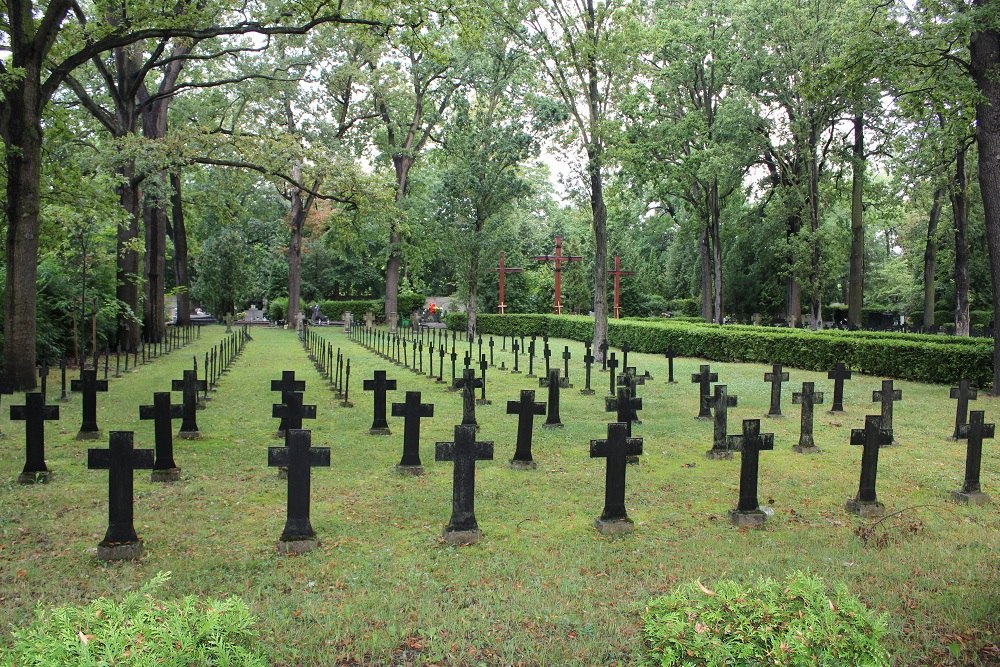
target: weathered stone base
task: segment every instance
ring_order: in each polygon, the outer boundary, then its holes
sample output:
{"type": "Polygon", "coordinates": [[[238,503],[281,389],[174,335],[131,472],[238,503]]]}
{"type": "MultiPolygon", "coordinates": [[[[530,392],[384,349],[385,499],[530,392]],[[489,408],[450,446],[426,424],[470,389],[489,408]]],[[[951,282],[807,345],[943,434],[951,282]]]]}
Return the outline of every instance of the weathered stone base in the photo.
{"type": "Polygon", "coordinates": [[[207,407],[204,401],[200,399],[196,402],[196,410],[203,410],[207,407]]]}
{"type": "Polygon", "coordinates": [[[801,445],[797,445],[793,447],[793,451],[803,454],[813,454],[818,453],[822,450],[814,445],[809,445],[805,446],[801,445]]]}
{"type": "Polygon", "coordinates": [[[446,542],[452,546],[464,546],[476,544],[482,539],[482,531],[477,528],[470,530],[450,530],[446,527],[442,534],[446,542]]]}
{"type": "Polygon", "coordinates": [[[767,509],[761,508],[756,510],[740,511],[735,509],[729,510],[729,516],[732,523],[738,527],[759,528],[763,528],[769,516],[772,512],[767,511],[767,509]]]}
{"type": "Polygon", "coordinates": [[[539,377],[535,374],[533,373],[529,373],[525,375],[525,377],[530,378],[535,378],[539,377]]]}
{"type": "Polygon", "coordinates": [[[856,498],[851,498],[846,501],[845,505],[845,509],[848,513],[857,515],[863,518],[875,518],[883,516],[885,512],[884,504],[876,501],[872,502],[861,501],[856,498]]]}
{"type": "Polygon", "coordinates": [[[114,544],[109,544],[102,542],[98,544],[96,556],[98,560],[105,561],[138,560],[144,553],[143,543],[141,539],[134,543],[114,544]]]}
{"type": "Polygon", "coordinates": [[[566,382],[560,381],[559,386],[564,389],[573,388],[574,386],[573,384],[566,382]]]}
{"type": "Polygon", "coordinates": [[[593,395],[595,394],[595,390],[591,389],[581,389],[580,391],[581,395],[593,395]]]}
{"type": "Polygon", "coordinates": [[[712,415],[710,414],[708,415],[699,415],[695,417],[696,420],[701,421],[708,421],[713,419],[712,415]]]}
{"type": "Polygon", "coordinates": [[[492,401],[488,399],[476,399],[475,403],[479,406],[488,405],[492,405],[492,401]]]}
{"type": "Polygon", "coordinates": [[[781,419],[785,418],[785,415],[780,413],[774,414],[769,413],[764,416],[767,418],[777,419],[781,419]]]}
{"type": "Polygon", "coordinates": [[[846,413],[846,410],[840,409],[832,409],[828,411],[828,414],[842,414],[846,413]]]}
{"type": "Polygon", "coordinates": [[[343,401],[339,403],[340,407],[350,408],[354,408],[354,403],[349,401],[343,401]]]}
{"type": "Polygon", "coordinates": [[[633,456],[629,455],[631,456],[626,456],[626,463],[628,464],[635,465],[639,465],[640,461],[640,457],[638,456],[633,456]]]}
{"type": "Polygon", "coordinates": [[[547,423],[543,423],[541,428],[553,429],[560,428],[564,428],[564,424],[560,423],[552,423],[554,424],[547,423]]]}
{"type": "Polygon", "coordinates": [[[389,428],[369,428],[369,434],[372,435],[384,436],[391,435],[391,432],[389,428]]]}
{"type": "Polygon", "coordinates": [[[523,373],[519,370],[511,370],[510,373],[513,374],[520,374],[523,373]]]}
{"type": "Polygon", "coordinates": [[[278,479],[288,479],[288,470],[286,466],[282,466],[278,468],[278,479]]]}
{"type": "Polygon", "coordinates": [[[706,452],[705,456],[710,459],[717,460],[728,460],[732,459],[734,455],[732,451],[729,450],[712,448],[706,452]]]}
{"type": "Polygon", "coordinates": [[[97,440],[101,438],[101,430],[93,431],[84,431],[80,430],[76,436],[75,440],[97,440]]]}
{"type": "Polygon", "coordinates": [[[180,468],[170,468],[172,469],[152,470],[150,476],[150,482],[175,482],[180,480],[180,468]]]}
{"type": "Polygon", "coordinates": [[[283,439],[285,436],[285,431],[283,430],[277,430],[272,436],[276,439],[283,439]]]}
{"type": "Polygon", "coordinates": [[[537,463],[533,461],[510,460],[510,468],[514,470],[535,470],[537,467],[537,463]]]}
{"type": "Polygon", "coordinates": [[[200,439],[201,435],[200,431],[178,431],[178,437],[182,439],[191,440],[200,439]]]}
{"type": "Polygon", "coordinates": [[[599,533],[606,536],[611,536],[624,535],[633,532],[635,528],[634,522],[628,517],[617,519],[606,520],[599,517],[594,522],[594,526],[599,533]]]}
{"type": "Polygon", "coordinates": [[[40,484],[48,484],[52,479],[54,474],[50,471],[33,471],[31,472],[22,472],[18,475],[17,482],[19,484],[25,485],[40,484]]]}
{"type": "Polygon", "coordinates": [[[988,504],[991,502],[991,497],[987,494],[977,491],[973,492],[953,491],[951,495],[954,501],[963,504],[978,506],[988,504]]]}
{"type": "Polygon", "coordinates": [[[318,547],[319,543],[318,539],[300,539],[298,540],[291,540],[287,541],[279,540],[277,544],[277,550],[280,554],[291,555],[300,555],[313,550],[318,547]]]}
{"type": "Polygon", "coordinates": [[[424,474],[424,469],[422,465],[405,465],[399,464],[395,466],[396,473],[405,476],[419,476],[424,474]]]}

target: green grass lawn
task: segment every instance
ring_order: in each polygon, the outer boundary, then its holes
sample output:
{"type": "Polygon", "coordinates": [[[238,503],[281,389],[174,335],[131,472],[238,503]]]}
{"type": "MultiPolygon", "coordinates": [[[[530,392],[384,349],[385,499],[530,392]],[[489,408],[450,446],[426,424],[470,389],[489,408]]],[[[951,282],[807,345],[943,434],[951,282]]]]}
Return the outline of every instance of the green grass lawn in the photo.
{"type": "MultiPolygon", "coordinates": [[[[868,605],[889,614],[896,665],[997,665],[1000,628],[1000,515],[997,503],[980,508],[955,505],[947,497],[962,484],[966,444],[951,441],[955,406],[945,386],[897,382],[904,399],[895,408],[896,447],[881,451],[877,492],[890,515],[865,542],[856,532],[872,523],[845,514],[843,502],[857,492],[862,449],[849,445],[850,429],[862,427],[881,379],[856,375],[845,387],[844,414],[828,414],[833,385],[824,374],[793,370],[783,392],[784,419],[765,419],[769,394],[762,365],[712,364],[739,404],[730,410],[730,433],[746,418],[762,418],[762,431],[775,433],[775,450],[761,453],[759,497],[776,511],[763,531],[736,530],[726,516],[737,500],[740,462],[707,460],[712,423],[697,421],[697,389],[689,380],[702,360],[676,359],[676,385],[668,385],[665,358],[630,353],[630,363],[656,377],[638,391],[645,405],[632,435],[645,438],[641,464],[628,468],[626,503],[638,529],[624,538],[602,538],[591,525],[603,507],[604,459],[589,459],[589,440],[606,436],[607,375],[594,372],[595,396],[581,397],[583,345],[571,341],[573,389],[562,391],[562,430],[535,429],[536,471],[510,470],[518,418],[505,414],[506,402],[527,387],[546,397],[535,380],[492,369],[488,372],[490,406],[478,407],[479,439],[495,441],[495,459],[478,464],[476,514],[485,539],[473,547],[451,548],[439,537],[451,511],[452,464],[434,462],[433,441],[450,440],[461,417],[461,396],[367,352],[337,329],[320,330],[352,360],[352,409],[341,408],[291,332],[256,328],[249,344],[198,417],[202,440],[174,442],[181,482],[153,485],[144,470],[136,474],[136,528],[148,551],[139,563],[100,564],[92,554],[107,522],[107,472],[86,470],[86,448],[107,445],[74,441],[80,422],[80,397],[61,405],[61,421],[47,425],[47,458],[56,478],[49,485],[21,486],[13,483],[23,464],[23,422],[10,422],[8,405],[22,403],[23,395],[3,396],[0,454],[0,650],[10,642],[9,628],[27,623],[36,605],[82,603],[98,596],[119,596],[165,569],[173,574],[162,595],[241,595],[258,615],[261,638],[275,665],[435,664],[486,665],[632,665],[641,653],[640,616],[647,599],[688,580],[747,579],[808,568],[831,582],[843,582],[868,605]],[[322,545],[303,557],[278,556],[275,546],[284,524],[286,483],[267,464],[267,447],[277,445],[269,385],[285,369],[308,381],[305,402],[318,405],[311,444],[331,447],[332,468],[313,470],[312,522],[322,545]],[[399,477],[393,470],[401,455],[402,420],[391,418],[392,436],[369,436],[372,394],[361,391],[361,381],[381,367],[399,382],[390,402],[414,389],[435,406],[435,417],[422,423],[423,478],[399,477]],[[815,381],[828,402],[816,410],[817,456],[796,455],[800,409],[790,399],[803,381],[815,381]]],[[[101,429],[136,431],[136,447],[152,447],[153,423],[138,420],[138,410],[222,336],[222,327],[207,327],[196,343],[111,382],[110,392],[97,397],[101,429]]],[[[1000,453],[994,440],[984,444],[983,489],[1000,499],[1000,453]]],[[[987,422],[1000,420],[997,399],[983,395],[971,407],[986,410],[987,422]]],[[[512,363],[497,337],[496,362],[512,363]]],[[[553,364],[560,355],[565,341],[554,341],[553,364]]]]}

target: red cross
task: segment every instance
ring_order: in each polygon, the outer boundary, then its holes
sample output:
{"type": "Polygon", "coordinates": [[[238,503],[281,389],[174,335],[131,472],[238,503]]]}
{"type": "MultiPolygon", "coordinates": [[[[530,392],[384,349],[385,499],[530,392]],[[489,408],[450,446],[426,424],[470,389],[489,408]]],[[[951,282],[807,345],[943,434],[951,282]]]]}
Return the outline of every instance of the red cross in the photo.
{"type": "Polygon", "coordinates": [[[499,267],[492,270],[499,272],[499,305],[498,307],[500,314],[504,314],[505,310],[505,273],[518,273],[523,272],[523,268],[505,267],[505,252],[500,250],[499,259],[499,267]]]}
{"type": "Polygon", "coordinates": [[[549,262],[554,262],[555,282],[554,305],[554,311],[557,315],[561,314],[561,280],[562,264],[566,262],[578,261],[582,261],[583,257],[577,256],[563,255],[561,237],[555,237],[555,255],[549,255],[538,256],[531,258],[536,261],[549,262]]]}
{"type": "Polygon", "coordinates": [[[620,265],[620,255],[615,255],[615,267],[613,271],[608,271],[608,275],[614,276],[614,298],[613,315],[615,319],[620,319],[620,278],[623,276],[631,276],[636,274],[632,271],[622,271],[620,265]]]}

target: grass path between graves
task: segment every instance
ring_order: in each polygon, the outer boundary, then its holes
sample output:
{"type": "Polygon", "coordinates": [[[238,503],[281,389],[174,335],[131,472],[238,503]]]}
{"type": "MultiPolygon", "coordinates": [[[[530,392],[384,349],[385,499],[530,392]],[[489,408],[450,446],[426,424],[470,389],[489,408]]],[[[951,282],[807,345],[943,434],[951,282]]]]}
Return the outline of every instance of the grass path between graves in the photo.
{"type": "MultiPolygon", "coordinates": [[[[605,437],[607,375],[594,372],[595,397],[581,397],[583,344],[571,342],[573,388],[562,392],[562,431],[535,430],[536,471],[509,470],[518,420],[505,414],[506,399],[513,399],[538,381],[492,369],[488,373],[489,406],[478,407],[479,439],[495,441],[495,460],[478,464],[476,513],[486,538],[475,547],[449,548],[439,537],[451,509],[452,464],[433,462],[433,441],[450,440],[461,415],[461,396],[377,357],[331,328],[320,332],[352,359],[352,409],[341,408],[290,331],[253,328],[251,341],[198,418],[202,440],[174,442],[182,479],[174,485],[151,485],[146,472],[136,473],[136,527],[148,550],[140,563],[98,564],[91,553],[106,529],[107,472],[86,470],[86,447],[73,439],[79,424],[79,396],[61,406],[62,420],[47,425],[47,458],[57,477],[48,486],[22,487],[13,483],[23,463],[23,423],[9,421],[8,405],[22,402],[23,396],[4,397],[0,451],[0,650],[10,642],[9,627],[24,624],[38,604],[81,603],[101,595],[119,596],[165,569],[173,573],[163,595],[242,595],[258,614],[261,639],[275,665],[634,665],[641,651],[640,616],[647,599],[695,578],[710,586],[720,578],[780,577],[803,568],[841,584],[890,617],[896,665],[995,665],[1000,621],[1000,514],[997,503],[981,508],[956,506],[946,499],[962,482],[965,446],[950,440],[955,406],[944,386],[899,382],[905,400],[895,405],[897,446],[881,452],[877,492],[892,516],[866,545],[855,532],[870,523],[844,514],[843,503],[857,491],[861,451],[848,445],[850,429],[862,426],[880,379],[856,375],[845,387],[845,414],[828,415],[833,383],[820,374],[791,369],[783,398],[784,419],[762,419],[762,430],[775,432],[775,450],[761,454],[760,494],[776,511],[764,531],[735,530],[725,514],[737,501],[739,461],[709,461],[702,455],[711,445],[711,422],[697,422],[697,391],[688,380],[702,360],[677,359],[675,385],[666,384],[666,359],[630,353],[630,363],[655,377],[638,391],[645,405],[633,435],[646,439],[642,462],[628,469],[626,504],[639,529],[623,539],[601,538],[591,525],[603,506],[604,460],[589,459],[589,439],[605,437]],[[318,406],[311,444],[331,447],[332,468],[313,470],[312,520],[322,546],[303,557],[280,557],[274,548],[285,519],[285,484],[267,464],[266,448],[277,444],[268,382],[289,369],[308,382],[304,402],[318,406]],[[392,471],[401,454],[402,420],[391,418],[392,436],[368,436],[372,401],[360,383],[381,367],[400,383],[390,400],[402,401],[405,390],[417,390],[435,406],[435,417],[422,423],[423,478],[401,478],[392,471]],[[822,454],[797,455],[798,412],[790,393],[811,379],[828,402],[817,407],[815,436],[822,454]]],[[[111,382],[111,391],[97,398],[101,429],[136,431],[136,447],[152,447],[152,423],[137,420],[138,410],[222,336],[222,327],[209,327],[193,345],[111,382]]],[[[712,364],[739,404],[730,410],[730,430],[767,412],[769,392],[761,364],[712,364]]],[[[983,489],[1000,499],[1000,452],[995,441],[986,441],[982,477],[983,489]]],[[[983,396],[971,407],[986,410],[987,421],[1000,421],[998,399],[983,396]]],[[[497,339],[495,362],[513,363],[497,339]]],[[[567,341],[553,341],[555,360],[567,341]]]]}

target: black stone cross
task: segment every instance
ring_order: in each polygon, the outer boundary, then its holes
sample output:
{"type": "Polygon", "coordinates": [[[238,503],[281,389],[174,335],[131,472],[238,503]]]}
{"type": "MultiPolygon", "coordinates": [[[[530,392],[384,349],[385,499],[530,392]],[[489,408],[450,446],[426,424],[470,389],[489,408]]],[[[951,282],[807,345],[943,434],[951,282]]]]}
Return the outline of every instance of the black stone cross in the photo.
{"type": "Polygon", "coordinates": [[[605,397],[605,412],[616,412],[616,422],[623,423],[626,425],[626,433],[627,437],[632,437],[632,423],[637,411],[642,409],[642,399],[632,395],[630,387],[626,386],[620,386],[617,391],[617,397],[605,397]]]}
{"type": "Polygon", "coordinates": [[[797,446],[793,448],[797,453],[812,453],[818,451],[813,438],[814,405],[824,403],[824,393],[814,391],[814,382],[803,382],[801,392],[793,392],[792,399],[792,404],[801,404],[800,438],[797,446]]]}
{"type": "Polygon", "coordinates": [[[155,459],[151,475],[151,481],[177,481],[179,477],[179,470],[173,459],[172,419],[182,418],[182,406],[178,404],[171,404],[171,392],[155,392],[153,405],[139,406],[139,420],[154,420],[155,459]]]}
{"type": "Polygon", "coordinates": [[[546,421],[543,425],[543,428],[561,428],[564,426],[561,421],[560,416],[560,384],[559,379],[560,371],[557,369],[551,369],[548,378],[548,395],[547,416],[546,421]]]}
{"type": "Polygon", "coordinates": [[[454,461],[453,478],[453,504],[451,517],[444,530],[444,538],[453,544],[471,544],[477,542],[481,535],[475,515],[475,478],[476,460],[493,460],[494,442],[476,442],[475,437],[475,425],[455,425],[454,442],[437,442],[435,449],[435,461],[454,461]]]}
{"type": "Polygon", "coordinates": [[[350,408],[354,407],[354,403],[349,400],[349,390],[351,370],[351,363],[350,359],[347,359],[344,373],[343,390],[343,399],[340,404],[341,407],[350,408]]]}
{"type": "Polygon", "coordinates": [[[962,378],[959,383],[959,386],[950,389],[950,398],[958,400],[957,406],[955,424],[952,439],[960,439],[961,427],[967,423],[967,419],[969,404],[969,400],[977,400],[978,396],[978,390],[969,380],[962,378]]]}
{"type": "Polygon", "coordinates": [[[535,339],[533,335],[532,338],[529,342],[528,348],[529,364],[529,368],[526,377],[534,378],[536,376],[533,371],[533,362],[535,350],[535,339]]]}
{"type": "Polygon", "coordinates": [[[109,471],[109,523],[104,539],[98,546],[98,558],[104,560],[135,559],[142,555],[142,542],[136,534],[134,526],[134,469],[152,469],[154,462],[153,450],[143,449],[137,450],[133,448],[133,432],[113,431],[109,433],[109,449],[88,449],[88,469],[105,469],[109,471]]]}
{"type": "Polygon", "coordinates": [[[396,467],[398,472],[413,474],[422,474],[423,470],[419,453],[420,419],[433,417],[434,411],[434,404],[421,404],[421,392],[407,391],[405,395],[405,403],[392,403],[392,417],[404,417],[403,451],[401,461],[396,467]]]}
{"type": "Polygon", "coordinates": [[[515,414],[519,415],[516,448],[510,467],[517,469],[532,469],[536,467],[532,457],[533,419],[535,415],[544,415],[546,411],[546,404],[541,402],[535,402],[535,390],[520,390],[520,401],[507,401],[507,414],[515,414]]]}
{"type": "Polygon", "coordinates": [[[953,498],[959,502],[978,505],[983,504],[989,501],[989,496],[981,491],[980,475],[983,440],[995,438],[995,424],[985,422],[984,411],[972,411],[969,423],[963,425],[960,433],[961,437],[968,438],[964,484],[961,490],[952,493],[953,498]]]}
{"type": "Polygon", "coordinates": [[[834,380],[834,387],[833,402],[830,412],[844,412],[843,399],[844,381],[852,378],[852,372],[841,362],[836,363],[834,370],[828,372],[828,379],[834,380]]]}
{"type": "Polygon", "coordinates": [[[581,394],[586,395],[592,395],[595,393],[591,386],[592,365],[595,359],[592,353],[591,346],[591,341],[588,339],[585,343],[585,353],[583,358],[585,365],[585,388],[580,390],[581,394]]]}
{"type": "Polygon", "coordinates": [[[544,342],[543,352],[543,356],[545,363],[545,377],[547,378],[549,374],[550,368],[551,350],[548,344],[547,338],[544,342]]]}
{"type": "Polygon", "coordinates": [[[310,522],[311,473],[312,467],[330,467],[330,449],[326,447],[311,447],[311,432],[307,430],[289,429],[286,436],[285,446],[268,447],[268,467],[282,467],[287,469],[287,499],[286,522],[279,540],[279,551],[287,553],[302,553],[316,547],[316,534],[310,522]]]}
{"type": "Polygon", "coordinates": [[[363,385],[363,391],[373,391],[373,421],[368,433],[375,435],[387,435],[391,434],[386,417],[386,392],[397,388],[396,379],[386,379],[386,370],[376,370],[372,379],[364,380],[363,385]]]}
{"type": "Polygon", "coordinates": [[[481,373],[480,379],[482,383],[480,388],[481,392],[480,398],[476,400],[477,405],[490,405],[491,401],[486,398],[486,372],[488,365],[485,355],[481,355],[479,365],[481,373]]]}
{"type": "Polygon", "coordinates": [[[44,424],[46,420],[59,420],[59,407],[46,405],[40,392],[32,392],[25,395],[25,405],[10,405],[10,420],[25,421],[25,440],[26,452],[25,465],[17,480],[21,484],[47,483],[51,478],[51,471],[46,467],[44,448],[44,424]]]}
{"type": "Polygon", "coordinates": [[[712,418],[709,401],[711,394],[711,383],[718,381],[718,374],[710,372],[710,365],[701,365],[698,373],[692,375],[691,383],[699,383],[699,410],[698,419],[705,419],[712,418]]]}
{"type": "Polygon", "coordinates": [[[494,348],[495,344],[494,339],[491,335],[488,342],[489,352],[489,366],[494,368],[494,348]]]}
{"type": "Polygon", "coordinates": [[[289,429],[302,429],[304,419],[316,419],[316,405],[303,405],[304,394],[300,392],[283,392],[281,404],[272,404],[272,417],[281,419],[278,434],[282,438],[289,429]]]}
{"type": "Polygon", "coordinates": [[[603,440],[590,440],[590,458],[606,458],[605,504],[601,515],[595,522],[595,526],[601,533],[621,533],[631,531],[634,527],[632,520],[628,517],[625,505],[626,465],[628,456],[640,456],[643,452],[643,440],[639,438],[631,438],[627,436],[628,426],[624,423],[608,423],[607,438],[603,440]]]}
{"type": "Polygon", "coordinates": [[[608,367],[607,363],[608,357],[608,351],[609,347],[607,339],[603,339],[598,347],[602,361],[602,371],[606,371],[608,367]]]}
{"type": "Polygon", "coordinates": [[[520,374],[519,365],[519,354],[520,348],[517,339],[512,337],[512,349],[514,357],[514,365],[511,371],[512,374],[520,374]]]}
{"type": "Polygon", "coordinates": [[[628,368],[628,354],[631,348],[627,340],[621,346],[622,353],[622,357],[621,361],[623,370],[628,368]]]}
{"type": "Polygon", "coordinates": [[[44,363],[39,367],[38,372],[40,383],[40,392],[43,398],[43,401],[47,400],[47,380],[49,373],[49,367],[47,363],[44,363]]]}
{"type": "Polygon", "coordinates": [[[562,388],[571,388],[574,386],[570,383],[569,374],[569,362],[572,356],[568,345],[564,347],[564,351],[562,354],[562,358],[564,362],[564,376],[562,379],[562,388]]]}
{"type": "Polygon", "coordinates": [[[451,376],[453,388],[454,388],[454,382],[456,379],[456,368],[457,354],[453,344],[452,350],[450,354],[451,366],[451,376]]]}
{"type": "Polygon", "coordinates": [[[850,444],[863,447],[860,482],[857,496],[846,503],[846,511],[866,517],[879,516],[884,513],[884,506],[877,501],[876,486],[879,449],[892,443],[892,431],[882,427],[882,418],[877,415],[866,415],[865,429],[852,429],[850,444]]]}
{"type": "MultiPolygon", "coordinates": [[[[774,450],[774,440],[773,433],[760,433],[760,420],[754,419],[743,420],[741,435],[728,436],[729,449],[741,451],[741,463],[739,497],[737,508],[731,512],[734,523],[740,523],[737,517],[742,514],[751,514],[761,517],[767,517],[759,505],[758,495],[759,459],[760,451],[774,450]]],[[[763,523],[764,518],[759,518],[755,523],[763,523]]]]}
{"type": "Polygon", "coordinates": [[[771,417],[779,417],[783,416],[781,410],[781,384],[789,380],[789,374],[783,371],[781,364],[773,364],[771,372],[764,373],[764,381],[771,383],[770,404],[769,410],[766,416],[771,417]]]}
{"type": "Polygon", "coordinates": [[[609,371],[609,395],[613,397],[616,393],[617,382],[616,384],[616,370],[619,365],[616,355],[612,352],[609,359],[606,360],[606,367],[609,371]]]}
{"type": "Polygon", "coordinates": [[[668,384],[675,384],[674,375],[674,368],[675,350],[671,344],[667,349],[665,356],[668,362],[668,384]]]}
{"type": "Polygon", "coordinates": [[[478,429],[478,425],[475,413],[475,395],[474,390],[481,387],[483,381],[475,376],[475,372],[471,369],[467,369],[463,371],[463,377],[453,381],[453,390],[463,390],[463,412],[462,425],[467,425],[478,429]]]}
{"type": "Polygon", "coordinates": [[[182,391],[183,397],[182,422],[178,436],[187,439],[195,439],[200,437],[200,433],[196,418],[198,398],[198,393],[205,385],[206,380],[199,380],[195,371],[191,370],[184,370],[182,380],[172,380],[172,391],[182,391]]]}
{"type": "Polygon", "coordinates": [[[76,437],[77,440],[85,440],[96,439],[100,437],[100,430],[97,423],[96,412],[96,392],[108,392],[108,384],[107,380],[98,380],[96,368],[88,370],[81,370],[81,377],[71,381],[71,391],[82,391],[82,422],[81,427],[76,437]]]}
{"type": "Polygon", "coordinates": [[[873,391],[873,396],[872,401],[881,403],[881,428],[889,432],[889,441],[884,445],[893,445],[895,442],[893,430],[893,418],[894,402],[902,400],[902,390],[894,389],[892,380],[882,380],[882,389],[873,391]]]}
{"type": "Polygon", "coordinates": [[[439,344],[439,363],[438,376],[436,382],[439,383],[444,383],[443,377],[444,359],[446,353],[444,344],[439,344]]]}
{"type": "Polygon", "coordinates": [[[706,455],[710,458],[717,459],[727,459],[732,458],[732,452],[729,448],[729,443],[727,439],[728,427],[728,408],[738,406],[738,396],[728,394],[727,385],[717,384],[714,388],[714,396],[707,399],[714,414],[713,445],[706,455]]]}

